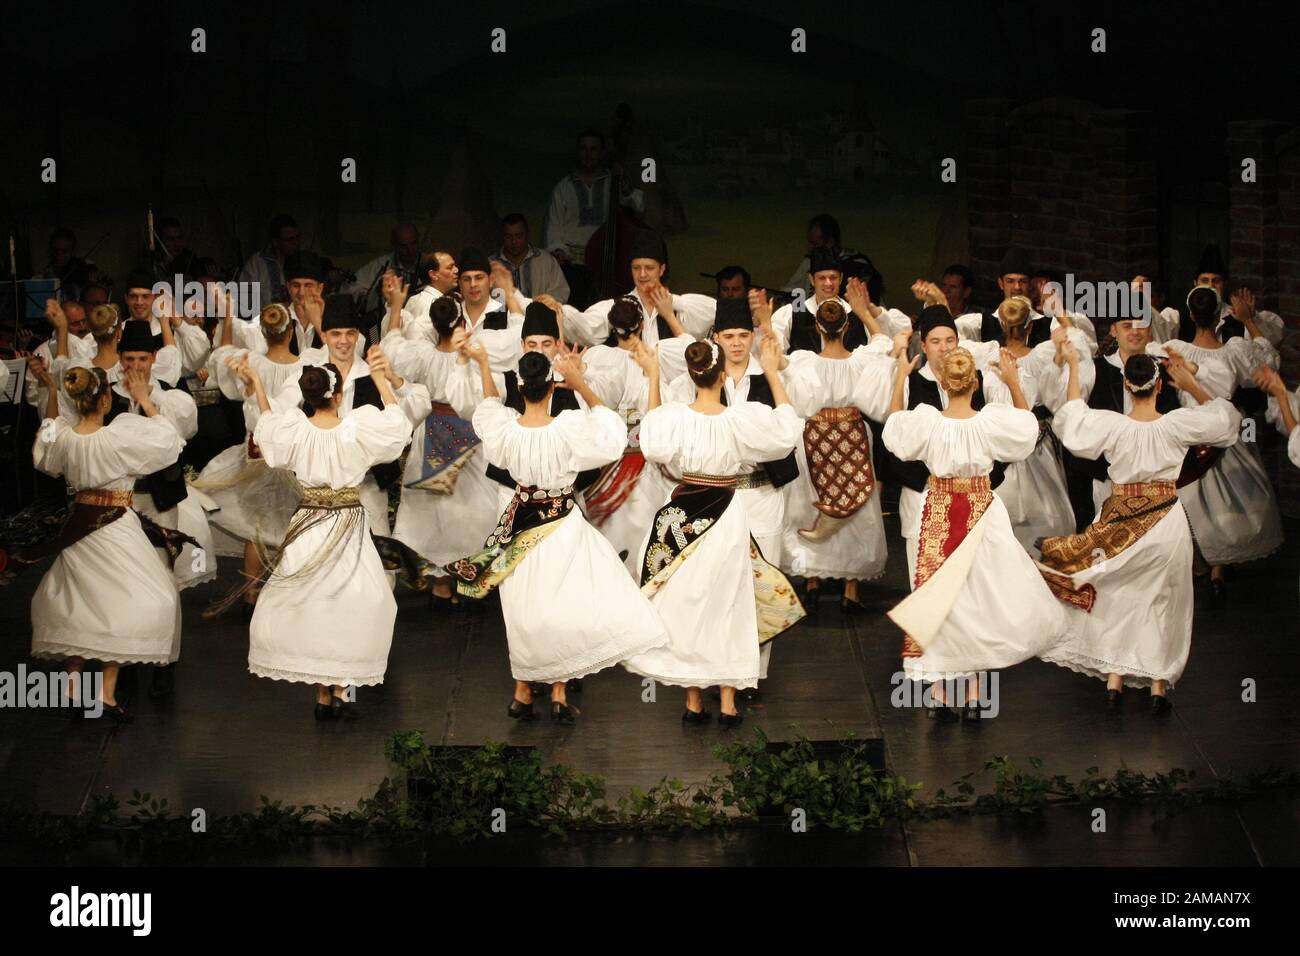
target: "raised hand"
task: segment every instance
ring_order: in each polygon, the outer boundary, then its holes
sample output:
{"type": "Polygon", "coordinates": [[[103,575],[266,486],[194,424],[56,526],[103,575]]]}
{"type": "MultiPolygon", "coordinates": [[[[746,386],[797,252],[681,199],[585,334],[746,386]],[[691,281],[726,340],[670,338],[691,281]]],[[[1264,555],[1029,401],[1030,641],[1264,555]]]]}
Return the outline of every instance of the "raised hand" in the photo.
{"type": "Polygon", "coordinates": [[[226,366],[241,382],[244,386],[246,396],[252,395],[259,380],[256,370],[251,364],[245,352],[239,357],[232,357],[226,361],[226,366]]]}
{"type": "Polygon", "coordinates": [[[1230,295],[1230,303],[1233,316],[1239,321],[1245,324],[1253,320],[1256,312],[1255,307],[1255,298],[1251,289],[1247,287],[1241,287],[1230,295]]]}
{"type": "Polygon", "coordinates": [[[1252,378],[1258,387],[1267,393],[1276,396],[1280,401],[1285,399],[1287,389],[1285,383],[1278,372],[1266,366],[1260,366],[1252,374],[1252,378]]]}
{"type": "Polygon", "coordinates": [[[390,269],[384,273],[382,281],[382,292],[384,300],[391,309],[395,304],[399,307],[405,303],[410,286],[390,269]]]}
{"type": "Polygon", "coordinates": [[[1004,383],[1010,384],[1019,382],[1019,374],[1017,357],[1006,348],[1001,348],[999,352],[998,359],[993,363],[1004,383]]]}
{"type": "Polygon", "coordinates": [[[552,360],[552,367],[563,379],[564,385],[576,391],[584,384],[584,367],[579,355],[576,351],[557,351],[552,360]]]}
{"type": "Polygon", "coordinates": [[[47,299],[45,306],[44,315],[48,323],[59,331],[67,329],[67,320],[61,305],[54,299],[47,299]]]}
{"type": "Polygon", "coordinates": [[[765,330],[770,329],[773,312],[772,302],[766,290],[753,288],[748,291],[748,302],[751,313],[758,327],[765,330]]]}
{"type": "Polygon", "coordinates": [[[502,263],[498,261],[492,261],[490,265],[490,287],[498,288],[508,292],[514,289],[513,275],[509,269],[502,263]]]}
{"type": "Polygon", "coordinates": [[[52,375],[49,368],[41,357],[27,352],[18,352],[17,356],[26,359],[28,368],[32,374],[43,387],[50,389],[54,387],[52,375]]]}
{"type": "Polygon", "coordinates": [[[763,333],[760,342],[760,349],[759,362],[765,373],[772,374],[779,372],[784,363],[785,357],[780,343],[774,335],[763,333]]]}
{"type": "Polygon", "coordinates": [[[851,309],[859,316],[867,314],[872,303],[867,285],[855,276],[848,280],[845,293],[845,300],[849,302],[851,309]]]}
{"type": "Polygon", "coordinates": [[[389,381],[394,387],[398,387],[401,380],[392,368],[388,358],[381,345],[375,344],[369,348],[366,354],[366,361],[372,378],[378,380],[377,376],[381,376],[389,381]]]}
{"type": "Polygon", "coordinates": [[[313,294],[304,299],[302,303],[295,308],[301,312],[303,317],[314,327],[319,335],[323,318],[324,301],[318,294],[313,294]]]}
{"type": "Polygon", "coordinates": [[[634,336],[631,352],[634,360],[647,377],[654,377],[659,372],[659,360],[657,348],[652,348],[646,345],[638,336],[634,336]]]}
{"type": "Polygon", "coordinates": [[[895,358],[900,358],[906,354],[911,340],[911,332],[900,331],[892,336],[893,347],[890,354],[895,358]]]}
{"type": "Polygon", "coordinates": [[[152,391],[152,386],[150,374],[142,370],[134,369],[126,372],[125,379],[126,388],[131,396],[140,404],[144,404],[149,398],[152,391]]]}
{"type": "Polygon", "coordinates": [[[476,362],[481,366],[486,366],[488,362],[488,354],[486,349],[476,336],[468,335],[461,347],[461,352],[468,358],[476,362]]]}
{"type": "Polygon", "coordinates": [[[1193,391],[1197,389],[1197,381],[1185,363],[1181,362],[1172,362],[1166,365],[1171,382],[1175,388],[1185,391],[1193,391]]]}
{"type": "Polygon", "coordinates": [[[651,293],[651,300],[658,314],[666,317],[674,315],[672,294],[669,289],[661,284],[655,286],[651,293]]]}

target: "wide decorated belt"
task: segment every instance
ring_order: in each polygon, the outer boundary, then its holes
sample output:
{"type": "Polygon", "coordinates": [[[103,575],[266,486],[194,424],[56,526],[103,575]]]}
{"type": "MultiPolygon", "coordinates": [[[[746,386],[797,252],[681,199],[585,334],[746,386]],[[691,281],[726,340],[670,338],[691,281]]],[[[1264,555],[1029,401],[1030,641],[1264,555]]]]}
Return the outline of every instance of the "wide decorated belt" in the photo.
{"type": "Polygon", "coordinates": [[[1112,483],[1112,493],[1121,497],[1145,497],[1157,499],[1162,499],[1174,496],[1177,491],[1176,481],[1171,480],[1126,483],[1112,483]]]}
{"type": "Polygon", "coordinates": [[[771,479],[765,470],[761,469],[753,472],[728,476],[724,476],[684,472],[682,476],[682,483],[711,487],[732,488],[739,490],[752,489],[771,485],[771,479]]]}
{"type": "Polygon", "coordinates": [[[863,418],[861,411],[852,405],[844,407],[824,407],[811,416],[810,420],[829,423],[849,421],[853,421],[863,418]]]}
{"type": "Polygon", "coordinates": [[[100,507],[110,507],[131,508],[133,501],[133,492],[129,490],[86,489],[78,492],[75,497],[75,503],[100,507]]]}
{"type": "Polygon", "coordinates": [[[328,487],[303,487],[299,507],[313,509],[337,509],[361,506],[359,485],[337,489],[328,487]]]}
{"type": "Polygon", "coordinates": [[[970,494],[991,490],[991,481],[989,475],[970,476],[938,477],[931,474],[928,480],[930,490],[957,493],[970,494]]]}
{"type": "Polygon", "coordinates": [[[200,407],[218,404],[222,397],[219,387],[213,386],[195,387],[191,386],[190,393],[196,405],[200,407]]]}

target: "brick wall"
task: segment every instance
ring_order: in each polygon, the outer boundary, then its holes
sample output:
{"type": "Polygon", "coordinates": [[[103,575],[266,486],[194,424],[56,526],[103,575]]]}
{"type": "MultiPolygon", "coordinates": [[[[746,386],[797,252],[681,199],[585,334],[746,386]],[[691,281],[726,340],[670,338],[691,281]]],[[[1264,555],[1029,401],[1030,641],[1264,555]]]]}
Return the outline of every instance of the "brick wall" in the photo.
{"type": "Polygon", "coordinates": [[[958,167],[966,182],[971,265],[981,282],[977,291],[983,301],[997,301],[995,282],[998,264],[1009,244],[1025,248],[1034,266],[1055,269],[1091,281],[1120,281],[1157,268],[1156,142],[1146,113],[1124,110],[1106,110],[1076,99],[1046,99],[1015,108],[1008,100],[983,99],[966,103],[964,168],[958,167]]]}

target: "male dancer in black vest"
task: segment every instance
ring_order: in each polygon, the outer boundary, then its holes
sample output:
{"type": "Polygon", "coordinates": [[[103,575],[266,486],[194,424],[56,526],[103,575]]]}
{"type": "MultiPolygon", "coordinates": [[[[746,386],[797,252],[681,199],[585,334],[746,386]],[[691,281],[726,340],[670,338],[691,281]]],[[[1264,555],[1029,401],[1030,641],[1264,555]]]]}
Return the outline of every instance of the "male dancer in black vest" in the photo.
{"type": "MultiPolygon", "coordinates": [[[[998,286],[1002,293],[1003,301],[1015,296],[1030,298],[1032,270],[1024,251],[1012,246],[1006,252],[999,267],[998,286]]],[[[997,310],[980,312],[979,341],[1006,344],[1006,334],[999,317],[1000,304],[997,310]]],[[[1051,338],[1051,317],[1031,312],[1026,344],[1031,348],[1051,338]]]]}
{"type": "Polygon", "coordinates": [[[306,303],[320,301],[324,287],[323,265],[318,257],[309,252],[297,252],[285,258],[284,275],[290,299],[289,309],[292,319],[293,332],[289,345],[292,354],[300,355],[308,349],[323,348],[324,343],[319,330],[313,322],[313,316],[318,316],[320,312],[308,307],[306,303]]]}
{"type": "MultiPolygon", "coordinates": [[[[122,375],[111,389],[111,409],[104,417],[105,427],[120,414],[140,414],[168,419],[183,440],[193,438],[198,428],[198,410],[193,398],[184,390],[172,387],[153,373],[158,341],[147,322],[133,319],[126,322],[117,347],[122,375]]],[[[216,561],[205,513],[196,501],[186,508],[185,522],[180,514],[181,505],[191,496],[179,458],[163,470],[136,480],[133,507],[163,528],[184,531],[204,546],[199,550],[187,543],[174,562],[164,549],[157,549],[181,588],[216,577],[216,561]]],[[[174,664],[154,667],[149,694],[156,699],[174,693],[174,664]]],[[[127,688],[133,684],[133,673],[127,675],[127,688]]],[[[180,641],[179,626],[176,641],[180,641]]]]}

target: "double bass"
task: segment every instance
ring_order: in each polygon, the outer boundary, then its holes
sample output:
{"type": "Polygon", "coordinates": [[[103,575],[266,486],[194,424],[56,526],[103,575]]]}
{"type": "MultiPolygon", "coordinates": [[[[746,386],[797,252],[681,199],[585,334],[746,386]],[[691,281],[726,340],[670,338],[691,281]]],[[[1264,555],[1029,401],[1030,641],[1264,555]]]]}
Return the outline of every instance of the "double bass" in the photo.
{"type": "MultiPolygon", "coordinates": [[[[632,286],[630,271],[632,245],[636,234],[647,227],[641,217],[621,204],[622,175],[611,167],[606,220],[591,236],[585,250],[585,264],[593,276],[596,301],[614,297],[628,292],[632,286]]],[[[620,161],[624,150],[626,130],[631,121],[631,110],[626,104],[621,104],[617,111],[617,121],[612,140],[617,145],[620,161]]]]}

